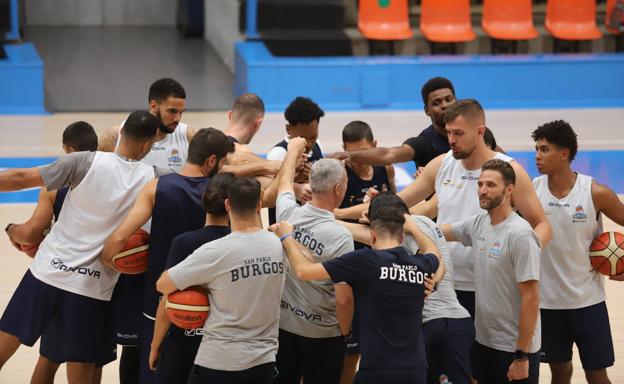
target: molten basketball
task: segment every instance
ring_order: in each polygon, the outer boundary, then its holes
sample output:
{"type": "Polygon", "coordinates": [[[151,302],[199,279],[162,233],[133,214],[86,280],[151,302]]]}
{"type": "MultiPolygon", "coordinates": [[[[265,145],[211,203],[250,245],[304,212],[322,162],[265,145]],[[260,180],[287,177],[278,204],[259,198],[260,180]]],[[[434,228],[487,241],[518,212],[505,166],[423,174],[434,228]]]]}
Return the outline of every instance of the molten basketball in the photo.
{"type": "Polygon", "coordinates": [[[113,258],[113,263],[118,271],[125,274],[139,274],[146,271],[147,267],[149,250],[149,234],[145,231],[140,229],[132,235],[131,235],[125,247],[117,254],[113,258]]]}
{"type": "Polygon", "coordinates": [[[590,248],[590,260],[591,264],[595,270],[604,275],[609,276],[619,275],[624,273],[624,234],[616,232],[605,232],[596,237],[593,241],[590,248]]]}
{"type": "Polygon", "coordinates": [[[165,305],[167,314],[172,323],[181,328],[186,329],[192,329],[201,328],[208,317],[210,309],[210,305],[208,296],[205,290],[200,287],[190,287],[185,290],[174,292],[168,295],[165,305]]]}

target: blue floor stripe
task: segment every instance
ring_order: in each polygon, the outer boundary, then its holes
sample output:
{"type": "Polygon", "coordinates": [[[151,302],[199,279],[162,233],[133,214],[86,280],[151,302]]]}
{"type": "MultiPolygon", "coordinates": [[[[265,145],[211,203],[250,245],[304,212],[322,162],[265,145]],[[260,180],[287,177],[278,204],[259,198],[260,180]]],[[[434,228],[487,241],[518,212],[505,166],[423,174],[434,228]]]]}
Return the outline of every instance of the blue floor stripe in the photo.
{"type": "MultiPolygon", "coordinates": [[[[573,165],[574,169],[579,172],[593,176],[599,183],[604,184],[612,188],[617,194],[624,194],[624,151],[585,151],[578,153],[573,165]]],[[[47,164],[52,162],[57,158],[51,157],[23,158],[0,158],[0,168],[15,168],[32,167],[47,164]]],[[[37,201],[38,189],[16,192],[0,192],[0,203],[33,203],[37,201]]],[[[533,151],[514,151],[507,153],[524,166],[531,177],[535,177],[539,175],[536,169],[533,151]]],[[[410,175],[416,171],[412,162],[399,165],[410,175]]]]}

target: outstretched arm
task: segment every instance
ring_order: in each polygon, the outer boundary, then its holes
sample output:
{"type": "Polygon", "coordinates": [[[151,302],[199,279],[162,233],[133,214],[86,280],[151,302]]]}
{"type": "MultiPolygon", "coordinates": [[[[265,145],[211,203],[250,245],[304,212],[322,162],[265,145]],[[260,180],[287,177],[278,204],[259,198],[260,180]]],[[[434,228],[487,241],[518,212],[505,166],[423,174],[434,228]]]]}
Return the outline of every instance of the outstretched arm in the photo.
{"type": "Polygon", "coordinates": [[[381,166],[390,165],[396,163],[406,162],[412,160],[414,156],[414,150],[407,143],[400,146],[389,148],[380,147],[363,150],[348,152],[349,157],[352,161],[363,164],[377,165],[381,166]]]}
{"type": "Polygon", "coordinates": [[[12,191],[16,191],[29,188],[44,186],[44,182],[38,167],[34,167],[32,168],[21,168],[11,169],[0,173],[0,192],[12,191]]]}
{"type": "Polygon", "coordinates": [[[12,241],[21,244],[30,245],[39,244],[44,238],[44,231],[49,228],[52,222],[54,212],[53,203],[56,196],[56,191],[48,191],[44,187],[39,191],[38,203],[30,219],[22,224],[11,225],[10,229],[8,233],[12,241]]]}
{"type": "Polygon", "coordinates": [[[291,267],[298,279],[305,280],[323,280],[330,279],[330,276],[324,266],[320,263],[315,263],[306,258],[292,235],[293,229],[292,225],[286,222],[281,222],[272,225],[269,229],[282,239],[282,243],[289,259],[291,267]]]}

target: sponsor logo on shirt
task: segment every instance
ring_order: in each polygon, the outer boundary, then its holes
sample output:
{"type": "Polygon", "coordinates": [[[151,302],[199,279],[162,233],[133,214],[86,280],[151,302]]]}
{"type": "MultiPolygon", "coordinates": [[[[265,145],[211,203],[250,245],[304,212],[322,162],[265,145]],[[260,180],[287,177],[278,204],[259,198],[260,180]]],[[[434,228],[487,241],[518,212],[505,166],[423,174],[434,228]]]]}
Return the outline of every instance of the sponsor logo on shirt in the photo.
{"type": "Polygon", "coordinates": [[[118,332],[117,331],[116,335],[118,338],[128,340],[138,340],[138,335],[136,334],[125,334],[118,332]]]}
{"type": "Polygon", "coordinates": [[[586,222],[587,220],[587,216],[583,209],[582,205],[578,205],[575,209],[575,212],[572,217],[572,221],[573,223],[580,222],[586,222]]]}
{"type": "Polygon", "coordinates": [[[172,149],[172,150],[170,154],[169,161],[169,167],[178,166],[182,164],[182,159],[179,155],[179,152],[176,148],[172,149]]]}
{"type": "Polygon", "coordinates": [[[202,328],[198,328],[196,329],[185,329],[184,332],[184,336],[192,337],[197,336],[203,336],[203,330],[202,328]]]}
{"type": "Polygon", "coordinates": [[[472,174],[468,173],[469,174],[462,175],[460,179],[464,181],[477,181],[479,180],[479,176],[473,176],[472,174]]]}
{"type": "Polygon", "coordinates": [[[55,269],[65,272],[76,273],[87,276],[96,278],[100,279],[100,271],[89,268],[83,267],[71,267],[64,264],[63,261],[57,258],[51,259],[51,266],[55,269]]]}
{"type": "Polygon", "coordinates": [[[567,203],[563,203],[549,202],[548,206],[550,207],[563,208],[568,208],[571,206],[567,203]]]}
{"type": "Polygon", "coordinates": [[[417,270],[417,266],[409,265],[401,265],[393,263],[391,267],[380,267],[380,280],[390,280],[422,285],[429,274],[417,270]]]}
{"type": "Polygon", "coordinates": [[[307,313],[302,309],[294,306],[289,303],[282,300],[281,303],[281,309],[288,310],[296,315],[309,321],[321,323],[322,319],[321,315],[316,313],[307,313]]]}
{"type": "Polygon", "coordinates": [[[488,251],[488,259],[492,259],[497,260],[500,258],[501,254],[501,245],[499,241],[496,241],[493,245],[488,251]]]}
{"type": "Polygon", "coordinates": [[[160,144],[154,144],[151,150],[154,151],[164,151],[166,150],[164,146],[160,144]]]}
{"type": "Polygon", "coordinates": [[[450,179],[446,179],[443,183],[444,188],[445,187],[448,186],[453,187],[457,189],[462,189],[464,185],[465,184],[460,183],[456,183],[454,182],[450,179]]]}

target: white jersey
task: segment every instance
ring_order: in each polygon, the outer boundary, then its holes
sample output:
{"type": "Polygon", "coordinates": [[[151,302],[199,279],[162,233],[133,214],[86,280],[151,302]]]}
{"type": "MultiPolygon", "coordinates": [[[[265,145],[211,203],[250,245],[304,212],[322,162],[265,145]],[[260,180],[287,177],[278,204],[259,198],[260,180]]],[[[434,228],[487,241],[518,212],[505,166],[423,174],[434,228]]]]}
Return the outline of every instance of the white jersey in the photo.
{"type": "MultiPolygon", "coordinates": [[[[154,143],[151,150],[141,161],[146,164],[162,168],[170,169],[178,173],[182,170],[187,160],[189,143],[187,135],[188,125],[183,123],[178,123],[177,127],[173,133],[167,135],[160,141],[154,143]]],[[[119,146],[120,136],[118,136],[116,147],[119,146]]],[[[123,127],[125,121],[120,125],[123,127]]]]}
{"type": "Polygon", "coordinates": [[[143,163],[124,160],[114,153],[97,152],[90,167],[82,181],[67,194],[59,219],[42,243],[30,267],[31,274],[45,283],[70,292],[100,300],[109,301],[118,278],[118,273],[102,264],[99,257],[106,239],[121,223],[133,205],[142,187],[155,177],[153,168],[143,163]]]}
{"type": "MultiPolygon", "coordinates": [[[[474,170],[466,170],[461,161],[454,158],[450,150],[444,157],[435,181],[435,190],[438,196],[438,215],[437,222],[441,224],[449,224],[462,221],[474,215],[487,212],[479,207],[478,188],[477,184],[481,173],[481,168],[474,170]]],[[[474,254],[471,247],[467,247],[457,242],[449,242],[448,247],[454,269],[455,289],[465,291],[475,291],[474,278],[474,254]]],[[[497,151],[493,158],[509,162],[514,159],[497,151]]]]}
{"type": "Polygon", "coordinates": [[[603,232],[602,223],[594,206],[591,190],[592,182],[592,177],[585,175],[577,174],[576,182],[568,195],[560,199],[553,196],[548,187],[548,176],[544,175],[533,179],[533,185],[540,200],[553,230],[553,237],[549,244],[543,249],[541,261],[540,294],[541,308],[550,309],[575,309],[589,306],[605,301],[604,278],[591,267],[589,256],[589,249],[593,239],[599,234],[603,232]]]}

